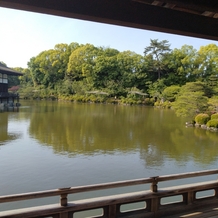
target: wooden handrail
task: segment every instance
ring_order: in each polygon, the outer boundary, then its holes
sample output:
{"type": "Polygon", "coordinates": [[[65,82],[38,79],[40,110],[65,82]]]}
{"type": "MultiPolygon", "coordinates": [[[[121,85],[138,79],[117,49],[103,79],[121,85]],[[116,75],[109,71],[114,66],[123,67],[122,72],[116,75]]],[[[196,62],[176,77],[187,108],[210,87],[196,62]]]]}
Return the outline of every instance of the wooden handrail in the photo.
{"type": "Polygon", "coordinates": [[[218,174],[218,170],[214,170],[216,169],[212,170],[201,171],[186,173],[176,174],[170,175],[160,176],[156,178],[158,182],[160,182],[172,180],[182,179],[186,178],[190,178],[204,176],[218,174]]]}
{"type": "Polygon", "coordinates": [[[157,192],[157,183],[160,182],[180,179],[196,177],[209,175],[218,174],[218,170],[213,169],[215,170],[210,170],[194,172],[179,174],[168,175],[162,176],[157,176],[148,178],[132,180],[115,182],[99,184],[90,185],[86,186],[71,187],[67,188],[63,188],[51,190],[35,192],[19,194],[12,195],[0,196],[0,203],[3,203],[16,201],[33,199],[64,195],[84,192],[100,190],[104,189],[117,188],[127,186],[132,186],[146,184],[150,183],[154,186],[150,187],[152,192],[157,192]]]}
{"type": "Polygon", "coordinates": [[[12,202],[14,201],[25,200],[55,196],[60,196],[60,204],[46,205],[29,208],[25,208],[0,212],[0,217],[8,218],[12,217],[17,218],[42,217],[65,218],[74,217],[74,213],[97,209],[102,209],[102,215],[98,216],[99,218],[136,217],[160,217],[177,213],[196,208],[214,205],[217,206],[218,200],[218,181],[216,180],[170,187],[158,189],[158,182],[203,176],[218,174],[218,170],[206,170],[208,171],[203,171],[179,174],[152,177],[143,179],[116,182],[75,187],[63,188],[51,190],[13,195],[0,196],[0,203],[12,202]],[[70,194],[113,188],[146,184],[151,183],[151,190],[145,190],[122,194],[96,197],[88,199],[76,200],[72,202],[68,202],[67,196],[70,194]],[[145,207],[134,210],[121,211],[121,206],[127,204],[136,203],[138,202],[144,202],[145,207]],[[179,196],[183,198],[179,201],[172,202],[165,204],[161,204],[161,199],[168,198],[168,197],[179,196]],[[197,192],[212,190],[214,194],[197,198],[197,192]]]}
{"type": "Polygon", "coordinates": [[[154,178],[144,178],[146,179],[141,179],[125,181],[114,182],[108,183],[98,184],[83,186],[65,188],[61,188],[52,190],[43,191],[27,193],[19,194],[12,195],[0,196],[0,203],[10,202],[22,200],[26,200],[31,199],[48,197],[57,196],[64,194],[72,194],[84,192],[100,190],[104,189],[117,188],[127,186],[139,185],[144,184],[152,183],[153,179],[154,178]]]}

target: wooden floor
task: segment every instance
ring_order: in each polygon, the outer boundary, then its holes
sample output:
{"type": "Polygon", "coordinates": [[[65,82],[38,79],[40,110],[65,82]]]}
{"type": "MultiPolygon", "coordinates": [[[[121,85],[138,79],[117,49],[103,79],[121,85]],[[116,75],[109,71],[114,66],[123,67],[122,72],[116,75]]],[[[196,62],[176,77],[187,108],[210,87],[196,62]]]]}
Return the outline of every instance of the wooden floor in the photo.
{"type": "Polygon", "coordinates": [[[217,207],[210,207],[202,208],[195,210],[187,212],[184,212],[176,215],[170,216],[166,216],[162,218],[218,218],[218,204],[217,207]]]}

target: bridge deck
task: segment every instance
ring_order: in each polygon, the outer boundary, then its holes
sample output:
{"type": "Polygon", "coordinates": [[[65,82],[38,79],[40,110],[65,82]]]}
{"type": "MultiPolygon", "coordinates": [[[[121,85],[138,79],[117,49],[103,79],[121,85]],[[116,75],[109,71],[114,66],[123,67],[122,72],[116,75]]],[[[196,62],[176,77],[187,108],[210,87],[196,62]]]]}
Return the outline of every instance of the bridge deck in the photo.
{"type": "Polygon", "coordinates": [[[174,215],[168,216],[170,215],[162,217],[165,218],[218,218],[218,207],[203,207],[198,209],[197,209],[189,211],[190,212],[184,212],[174,215]]]}

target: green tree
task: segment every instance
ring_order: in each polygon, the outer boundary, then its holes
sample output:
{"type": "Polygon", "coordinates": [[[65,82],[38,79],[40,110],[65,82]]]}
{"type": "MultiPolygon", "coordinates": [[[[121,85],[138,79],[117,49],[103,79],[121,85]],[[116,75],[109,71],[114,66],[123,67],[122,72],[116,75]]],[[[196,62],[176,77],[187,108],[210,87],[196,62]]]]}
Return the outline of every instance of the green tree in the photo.
{"type": "Polygon", "coordinates": [[[118,65],[123,78],[123,84],[125,88],[130,90],[133,86],[134,87],[141,89],[145,87],[145,86],[147,75],[145,71],[145,61],[144,57],[131,51],[123,51],[125,52],[120,52],[117,56],[118,65]]]}
{"type": "Polygon", "coordinates": [[[203,112],[207,109],[208,105],[207,104],[208,98],[202,95],[204,93],[200,92],[187,92],[182,95],[181,94],[173,104],[173,108],[174,108],[177,115],[178,116],[185,116],[193,118],[196,115],[201,112],[203,112]]]}
{"type": "Polygon", "coordinates": [[[208,82],[208,79],[213,75],[217,77],[218,75],[218,46],[214,44],[210,44],[206,46],[201,46],[198,52],[198,56],[199,68],[197,72],[197,75],[198,79],[204,82],[208,82]]]}
{"type": "Polygon", "coordinates": [[[162,93],[166,87],[165,83],[165,79],[160,79],[158,80],[154,82],[155,83],[149,82],[149,86],[148,91],[149,95],[152,97],[156,100],[160,100],[162,97],[162,93]]]}
{"type": "Polygon", "coordinates": [[[167,80],[169,80],[168,84],[169,83],[174,85],[178,85],[177,84],[181,86],[186,84],[186,82],[194,82],[196,79],[196,72],[198,69],[199,64],[196,59],[197,59],[197,50],[192,47],[194,46],[184,45],[179,49],[174,49],[169,55],[165,57],[165,61],[167,62],[168,71],[169,71],[167,80]]]}
{"type": "Polygon", "coordinates": [[[206,96],[207,92],[203,83],[199,82],[190,82],[183,86],[182,86],[178,95],[175,102],[173,103],[173,107],[175,111],[178,116],[185,116],[193,118],[196,114],[201,113],[206,111],[208,107],[208,97],[206,96]]]}
{"type": "Polygon", "coordinates": [[[109,81],[115,83],[119,82],[120,79],[122,79],[121,76],[121,72],[120,72],[117,60],[117,55],[113,56],[109,56],[101,55],[102,56],[98,56],[95,61],[95,66],[93,76],[94,87],[98,89],[103,89],[108,88],[108,83],[109,81]]]}
{"type": "Polygon", "coordinates": [[[86,81],[92,82],[93,71],[95,62],[95,60],[101,51],[101,49],[96,47],[95,46],[90,44],[85,44],[87,45],[82,45],[78,48],[73,51],[70,56],[69,59],[67,71],[67,75],[70,80],[76,80],[78,81],[84,79],[84,78],[88,80],[86,81]]]}
{"type": "Polygon", "coordinates": [[[209,105],[209,109],[210,111],[214,111],[218,112],[218,96],[214,96],[211,98],[209,98],[208,105],[209,105]]]}
{"type": "Polygon", "coordinates": [[[176,97],[178,94],[181,88],[179,87],[181,86],[175,85],[171,85],[173,86],[166,87],[163,92],[162,94],[165,100],[167,100],[173,102],[175,101],[176,97]]]}
{"type": "Polygon", "coordinates": [[[158,41],[158,39],[157,39],[152,40],[151,38],[150,42],[150,46],[149,46],[144,49],[144,54],[147,55],[151,55],[155,61],[154,63],[154,67],[157,72],[158,76],[158,80],[159,79],[161,78],[161,74],[164,68],[164,66],[162,60],[165,55],[171,51],[169,42],[166,40],[158,41]]]}

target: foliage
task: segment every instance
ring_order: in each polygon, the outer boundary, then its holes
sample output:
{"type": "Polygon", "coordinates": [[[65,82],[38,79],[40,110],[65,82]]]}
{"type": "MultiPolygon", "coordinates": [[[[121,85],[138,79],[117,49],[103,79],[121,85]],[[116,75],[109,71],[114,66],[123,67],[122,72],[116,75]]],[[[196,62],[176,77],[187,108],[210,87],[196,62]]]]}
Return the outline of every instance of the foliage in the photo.
{"type": "Polygon", "coordinates": [[[205,82],[209,82],[209,78],[214,75],[217,76],[218,66],[217,64],[218,60],[218,46],[215,44],[208,44],[210,45],[202,46],[201,46],[199,51],[198,52],[198,57],[197,59],[200,64],[199,63],[199,67],[196,73],[196,75],[201,81],[205,82]]]}
{"type": "Polygon", "coordinates": [[[150,43],[151,44],[144,49],[144,54],[147,55],[151,55],[155,61],[154,64],[154,68],[158,75],[158,79],[162,78],[161,77],[161,74],[164,68],[163,62],[161,61],[164,56],[170,51],[171,51],[169,42],[167,40],[163,40],[159,42],[158,39],[154,39],[153,41],[151,38],[150,43]]]}
{"type": "Polygon", "coordinates": [[[206,127],[209,127],[218,128],[218,119],[212,119],[208,121],[206,125],[208,126],[206,127]]]}
{"type": "Polygon", "coordinates": [[[175,48],[167,58],[168,63],[167,64],[169,73],[168,77],[173,84],[176,85],[184,85],[188,82],[194,82],[195,80],[195,73],[198,68],[199,65],[196,60],[197,58],[197,53],[196,49],[193,48],[193,46],[185,45],[179,49],[175,48]]]}
{"type": "Polygon", "coordinates": [[[213,111],[218,112],[218,97],[216,96],[214,96],[208,100],[208,105],[209,105],[208,109],[211,111],[213,111]]]}
{"type": "Polygon", "coordinates": [[[175,109],[176,114],[179,116],[193,117],[198,113],[206,111],[208,98],[204,96],[202,92],[185,92],[183,93],[177,97],[176,101],[172,103],[173,109],[175,109]]]}
{"type": "Polygon", "coordinates": [[[171,50],[169,42],[166,40],[160,41],[154,38],[144,50],[144,56],[131,51],[124,51],[120,52],[114,48],[97,47],[91,44],[79,44],[74,42],[70,44],[57,44],[54,48],[42,52],[29,60],[27,69],[17,68],[15,70],[22,72],[23,76],[18,77],[15,80],[8,76],[9,86],[20,84],[19,94],[26,98],[57,98],[70,101],[93,102],[103,102],[107,101],[112,103],[139,104],[154,105],[166,108],[174,108],[177,115],[194,117],[197,113],[204,113],[205,111],[218,112],[218,82],[217,77],[218,67],[218,46],[214,44],[203,46],[198,51],[191,46],[185,45],[178,49],[171,50]],[[90,95],[89,93],[96,90],[108,93],[108,95],[90,95]],[[146,93],[149,95],[140,95],[136,93],[146,93]]]}
{"type": "Polygon", "coordinates": [[[211,120],[214,119],[218,119],[218,113],[214,114],[211,115],[211,120]]]}
{"type": "Polygon", "coordinates": [[[205,124],[209,121],[210,117],[209,115],[204,113],[202,113],[198,114],[195,118],[195,121],[196,123],[201,125],[204,124],[205,124]]]}
{"type": "Polygon", "coordinates": [[[173,86],[166,87],[163,92],[162,94],[164,99],[165,99],[172,102],[175,101],[176,97],[180,90],[180,87],[177,85],[171,85],[173,86]]]}
{"type": "Polygon", "coordinates": [[[150,81],[148,87],[148,92],[150,95],[151,96],[155,99],[157,100],[162,98],[162,93],[165,88],[166,88],[165,81],[164,79],[160,79],[152,83],[150,81]]]}

